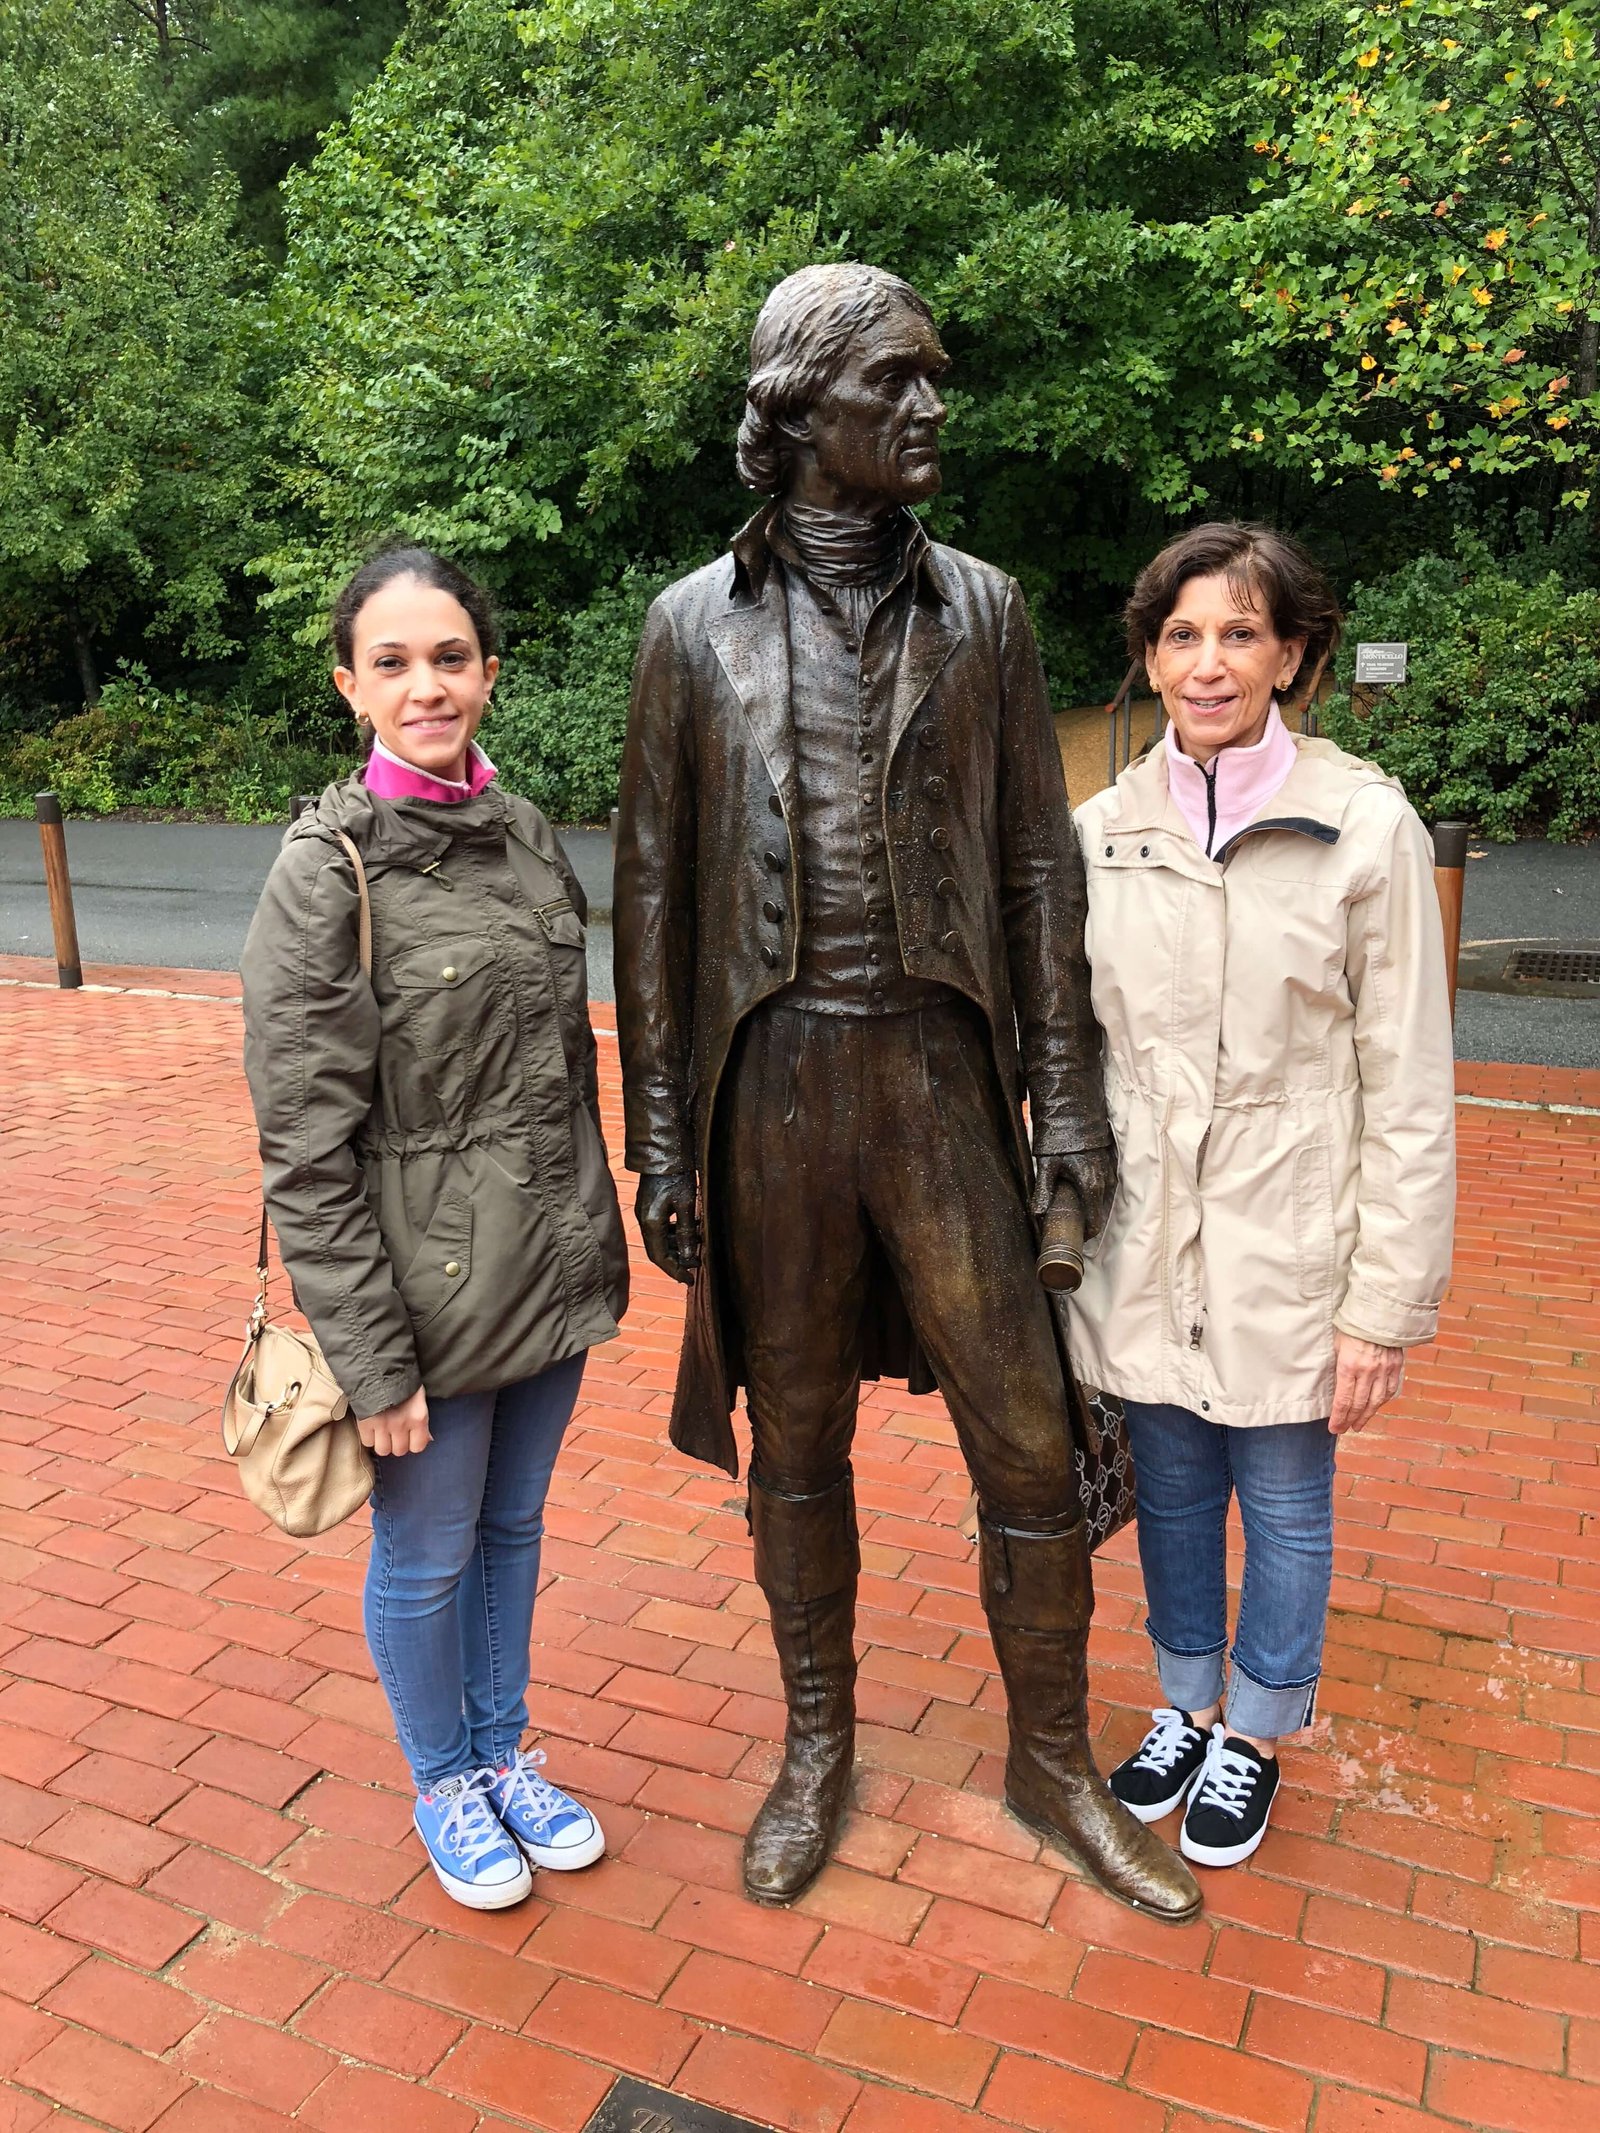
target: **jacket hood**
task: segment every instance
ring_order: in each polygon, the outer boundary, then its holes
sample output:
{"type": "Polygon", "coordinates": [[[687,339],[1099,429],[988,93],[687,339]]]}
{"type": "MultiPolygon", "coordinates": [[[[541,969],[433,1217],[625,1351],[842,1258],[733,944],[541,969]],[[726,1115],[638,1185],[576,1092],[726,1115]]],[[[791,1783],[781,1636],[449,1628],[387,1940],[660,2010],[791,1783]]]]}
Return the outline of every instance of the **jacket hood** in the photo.
{"type": "Polygon", "coordinates": [[[493,784],[473,798],[452,802],[384,798],[369,792],[359,770],[327,787],[316,802],[288,831],[285,843],[306,839],[330,840],[341,831],[355,843],[367,865],[379,871],[388,866],[416,866],[438,858],[458,841],[502,843],[509,832],[536,850],[539,844],[519,817],[517,801],[493,784]]]}

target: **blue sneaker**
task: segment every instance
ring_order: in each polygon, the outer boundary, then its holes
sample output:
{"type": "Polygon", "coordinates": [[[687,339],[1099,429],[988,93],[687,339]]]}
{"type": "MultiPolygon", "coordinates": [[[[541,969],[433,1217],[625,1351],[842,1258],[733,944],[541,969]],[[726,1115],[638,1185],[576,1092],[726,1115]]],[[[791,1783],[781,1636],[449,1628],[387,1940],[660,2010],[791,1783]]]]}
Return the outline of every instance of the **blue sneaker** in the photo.
{"type": "Polygon", "coordinates": [[[509,1837],[490,1804],[489,1785],[493,1772],[480,1770],[445,1779],[431,1793],[418,1796],[413,1818],[441,1887],[458,1903],[477,1910],[496,1910],[518,1903],[532,1891],[532,1876],[527,1861],[509,1837]]]}
{"type": "Polygon", "coordinates": [[[502,1771],[488,1773],[488,1799],[503,1825],[535,1866],[565,1872],[585,1867],[602,1857],[605,1837],[597,1821],[589,1811],[538,1773],[545,1760],[543,1751],[519,1751],[502,1771]]]}

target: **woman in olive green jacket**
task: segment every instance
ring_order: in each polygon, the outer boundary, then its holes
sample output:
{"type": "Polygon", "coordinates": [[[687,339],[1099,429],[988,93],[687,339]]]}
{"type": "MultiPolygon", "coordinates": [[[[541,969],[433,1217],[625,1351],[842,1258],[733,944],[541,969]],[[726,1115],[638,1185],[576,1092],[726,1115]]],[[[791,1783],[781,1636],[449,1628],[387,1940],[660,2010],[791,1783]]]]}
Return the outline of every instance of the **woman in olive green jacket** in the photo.
{"type": "Polygon", "coordinates": [[[627,1297],[627,1253],[600,1125],[594,1039],[588,1017],[582,892],[544,816],[501,790],[474,737],[497,672],[492,620],[481,589],[429,551],[381,555],[351,579],[333,614],[337,683],[373,744],[363,771],[330,788],[290,832],[267,883],[244,951],[245,1062],[259,1130],[267,1201],[294,1291],[375,1456],[374,1537],[364,1602],[368,1638],[418,1790],[416,1824],[446,1891],[473,1908],[498,1908],[528,1893],[531,1863],[559,1870],[587,1865],[604,1850],[596,1819],[538,1773],[544,1757],[521,1752],[545,1493],[590,1346],[613,1336],[627,1297]],[[368,882],[373,942],[371,979],[360,966],[358,881],[340,832],[359,850],[368,882]]]}

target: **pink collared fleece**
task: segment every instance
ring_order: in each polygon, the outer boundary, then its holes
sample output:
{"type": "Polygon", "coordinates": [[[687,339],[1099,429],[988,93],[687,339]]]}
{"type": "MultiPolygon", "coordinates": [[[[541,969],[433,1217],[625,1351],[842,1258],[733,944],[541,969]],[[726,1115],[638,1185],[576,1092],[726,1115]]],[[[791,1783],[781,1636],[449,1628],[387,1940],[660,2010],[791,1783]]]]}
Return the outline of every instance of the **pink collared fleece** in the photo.
{"type": "Polygon", "coordinates": [[[1164,735],[1170,791],[1198,845],[1209,857],[1221,852],[1230,839],[1257,817],[1281,789],[1298,757],[1294,741],[1284,725],[1274,699],[1261,741],[1249,747],[1223,747],[1204,768],[1181,751],[1175,726],[1169,722],[1164,735]]]}
{"type": "Polygon", "coordinates": [[[478,796],[497,775],[496,767],[476,742],[470,745],[468,761],[469,778],[464,782],[446,780],[417,768],[375,740],[362,777],[367,790],[387,799],[413,798],[450,804],[478,796]]]}

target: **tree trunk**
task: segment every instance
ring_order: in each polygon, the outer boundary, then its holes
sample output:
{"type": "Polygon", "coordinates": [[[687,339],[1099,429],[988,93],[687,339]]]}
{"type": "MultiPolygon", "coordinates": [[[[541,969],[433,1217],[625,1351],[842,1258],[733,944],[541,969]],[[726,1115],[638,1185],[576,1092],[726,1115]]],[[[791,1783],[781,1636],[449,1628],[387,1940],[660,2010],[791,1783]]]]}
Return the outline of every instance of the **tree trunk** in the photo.
{"type": "MultiPolygon", "coordinates": [[[[1597,370],[1600,366],[1600,295],[1598,293],[1580,327],[1574,378],[1575,393],[1579,397],[1593,396],[1597,389],[1597,370]]],[[[1594,193],[1587,234],[1587,246],[1592,258],[1600,258],[1600,166],[1596,168],[1594,193]]]]}
{"type": "Polygon", "coordinates": [[[75,660],[85,707],[91,709],[99,703],[101,691],[91,631],[74,601],[68,607],[68,619],[72,636],[75,660]]]}

